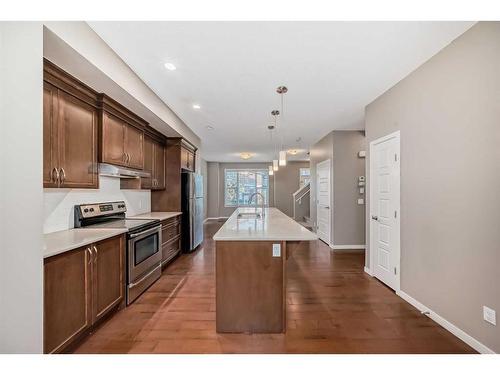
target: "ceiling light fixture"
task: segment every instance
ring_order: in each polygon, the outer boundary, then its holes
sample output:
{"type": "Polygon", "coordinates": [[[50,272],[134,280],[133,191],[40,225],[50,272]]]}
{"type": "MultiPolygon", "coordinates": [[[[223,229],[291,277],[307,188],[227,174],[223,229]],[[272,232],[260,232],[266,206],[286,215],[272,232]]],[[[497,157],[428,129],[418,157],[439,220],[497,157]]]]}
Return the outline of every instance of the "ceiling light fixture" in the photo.
{"type": "Polygon", "coordinates": [[[279,166],[286,166],[287,161],[286,158],[286,151],[283,151],[283,150],[279,152],[279,166]]]}
{"type": "Polygon", "coordinates": [[[164,64],[164,66],[167,70],[174,71],[176,70],[176,66],[172,63],[168,62],[164,64]]]}
{"type": "Polygon", "coordinates": [[[253,155],[250,153],[246,152],[242,152],[241,154],[240,152],[240,158],[244,160],[246,160],[250,159],[253,155]]]}
{"type": "Polygon", "coordinates": [[[269,173],[270,177],[272,175],[274,175],[273,166],[270,165],[269,168],[269,173]]]}
{"type": "Polygon", "coordinates": [[[197,110],[201,108],[202,107],[198,104],[193,104],[193,109],[197,109],[197,110]]]}
{"type": "Polygon", "coordinates": [[[288,153],[292,155],[297,155],[299,151],[296,149],[291,149],[287,151],[289,152],[288,153]]]}

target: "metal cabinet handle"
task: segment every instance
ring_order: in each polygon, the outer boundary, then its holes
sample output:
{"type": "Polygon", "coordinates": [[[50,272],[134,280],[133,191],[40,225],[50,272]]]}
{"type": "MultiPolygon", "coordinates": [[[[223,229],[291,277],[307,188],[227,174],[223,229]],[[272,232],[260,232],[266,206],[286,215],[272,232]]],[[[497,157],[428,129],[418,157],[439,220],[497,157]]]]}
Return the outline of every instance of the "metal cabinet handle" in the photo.
{"type": "Polygon", "coordinates": [[[125,164],[126,162],[126,153],[123,153],[122,158],[122,160],[125,164]]]}
{"type": "Polygon", "coordinates": [[[51,173],[53,175],[51,176],[54,181],[55,182],[59,184],[59,172],[57,168],[55,167],[54,167],[51,173]],[[55,173],[55,178],[54,176],[55,173]]]}
{"type": "Polygon", "coordinates": [[[94,262],[97,262],[98,252],[98,250],[96,246],[94,244],[93,248],[95,252],[94,262]]]}
{"type": "Polygon", "coordinates": [[[88,251],[89,255],[89,259],[88,263],[90,264],[92,260],[92,251],[90,247],[86,249],[88,251]]]}
{"type": "Polygon", "coordinates": [[[63,184],[65,180],[66,177],[64,168],[60,168],[60,183],[63,184]]]}
{"type": "Polygon", "coordinates": [[[374,220],[378,221],[378,216],[374,215],[373,215],[370,217],[374,220]]]}
{"type": "Polygon", "coordinates": [[[131,158],[129,153],[127,153],[127,164],[131,163],[130,162],[130,158],[131,158]]]}

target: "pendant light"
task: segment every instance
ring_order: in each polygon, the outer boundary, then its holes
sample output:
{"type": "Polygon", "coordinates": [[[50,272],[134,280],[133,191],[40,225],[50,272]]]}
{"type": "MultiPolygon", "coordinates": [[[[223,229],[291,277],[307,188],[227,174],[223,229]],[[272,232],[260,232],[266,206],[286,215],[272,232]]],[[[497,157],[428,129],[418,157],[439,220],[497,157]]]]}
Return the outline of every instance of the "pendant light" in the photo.
{"type": "Polygon", "coordinates": [[[271,164],[269,167],[269,174],[270,176],[274,175],[273,167],[271,164]]]}
{"type": "MultiPolygon", "coordinates": [[[[275,123],[274,129],[276,129],[277,115],[278,117],[280,113],[279,110],[273,110],[271,113],[274,119],[274,125],[275,123]]],[[[274,172],[278,171],[279,169],[279,163],[278,159],[274,159],[273,162],[272,168],[274,172]]]]}
{"type": "Polygon", "coordinates": [[[274,171],[278,171],[279,169],[279,167],[278,160],[274,159],[276,160],[273,160],[273,169],[274,171]]]}
{"type": "MultiPolygon", "coordinates": [[[[276,90],[276,92],[280,95],[281,105],[281,113],[280,128],[282,127],[284,120],[284,94],[288,93],[288,88],[285,86],[279,86],[276,90]]],[[[282,128],[281,133],[281,151],[279,151],[279,166],[286,166],[287,161],[287,157],[286,152],[284,149],[284,133],[282,128]]]]}
{"type": "Polygon", "coordinates": [[[286,151],[283,151],[283,150],[279,152],[279,166],[286,166],[286,151]]]}

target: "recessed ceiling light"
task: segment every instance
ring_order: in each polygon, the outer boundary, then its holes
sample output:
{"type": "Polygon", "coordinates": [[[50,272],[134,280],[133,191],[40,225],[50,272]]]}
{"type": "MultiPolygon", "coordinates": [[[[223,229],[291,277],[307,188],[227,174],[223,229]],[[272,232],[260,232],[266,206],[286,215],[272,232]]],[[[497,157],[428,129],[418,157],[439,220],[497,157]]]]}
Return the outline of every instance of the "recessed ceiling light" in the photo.
{"type": "Polygon", "coordinates": [[[250,159],[252,156],[252,154],[247,152],[244,152],[240,153],[240,155],[241,159],[246,160],[250,159]]]}
{"type": "Polygon", "coordinates": [[[299,151],[296,149],[291,149],[287,151],[289,152],[288,153],[292,155],[297,155],[299,151]]]}
{"type": "Polygon", "coordinates": [[[172,63],[168,62],[164,64],[165,68],[168,70],[172,71],[176,70],[176,66],[172,63]]]}
{"type": "Polygon", "coordinates": [[[199,109],[202,107],[198,104],[193,104],[192,108],[193,106],[193,109],[199,109]]]}

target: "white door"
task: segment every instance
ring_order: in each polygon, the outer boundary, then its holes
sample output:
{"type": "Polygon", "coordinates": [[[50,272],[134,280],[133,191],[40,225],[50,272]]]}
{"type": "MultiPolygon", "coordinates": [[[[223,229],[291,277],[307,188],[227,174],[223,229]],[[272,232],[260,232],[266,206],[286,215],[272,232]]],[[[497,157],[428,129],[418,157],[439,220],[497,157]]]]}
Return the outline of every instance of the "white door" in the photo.
{"type": "Polygon", "coordinates": [[[400,136],[399,131],[378,139],[370,143],[370,240],[371,266],[373,275],[394,290],[398,291],[400,286],[400,156],[400,136]]]}
{"type": "Polygon", "coordinates": [[[317,180],[316,188],[317,194],[316,193],[317,201],[316,199],[317,211],[317,236],[331,247],[331,227],[332,229],[331,220],[331,209],[330,205],[331,201],[331,166],[329,159],[317,164],[316,176],[317,180]]]}

